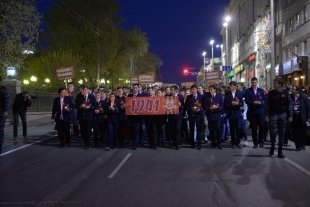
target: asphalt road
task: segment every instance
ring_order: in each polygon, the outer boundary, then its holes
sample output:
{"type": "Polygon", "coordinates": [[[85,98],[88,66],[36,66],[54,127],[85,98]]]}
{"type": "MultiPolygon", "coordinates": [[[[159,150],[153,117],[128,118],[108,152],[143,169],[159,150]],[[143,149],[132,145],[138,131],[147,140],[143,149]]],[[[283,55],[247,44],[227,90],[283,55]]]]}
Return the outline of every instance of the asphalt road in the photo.
{"type": "Polygon", "coordinates": [[[292,146],[288,147],[284,152],[287,158],[283,159],[268,156],[269,147],[255,149],[248,147],[241,149],[232,149],[228,147],[221,150],[204,148],[199,151],[184,146],[178,151],[167,148],[160,148],[156,150],[141,148],[135,151],[125,148],[109,151],[99,148],[83,149],[77,144],[69,148],[58,148],[56,136],[50,133],[43,136],[34,138],[25,143],[20,143],[14,147],[8,148],[0,157],[0,206],[127,206],[145,206],[149,207],[168,206],[196,206],[257,206],[261,207],[272,206],[310,206],[310,175],[309,150],[298,152],[294,151],[292,146]]]}

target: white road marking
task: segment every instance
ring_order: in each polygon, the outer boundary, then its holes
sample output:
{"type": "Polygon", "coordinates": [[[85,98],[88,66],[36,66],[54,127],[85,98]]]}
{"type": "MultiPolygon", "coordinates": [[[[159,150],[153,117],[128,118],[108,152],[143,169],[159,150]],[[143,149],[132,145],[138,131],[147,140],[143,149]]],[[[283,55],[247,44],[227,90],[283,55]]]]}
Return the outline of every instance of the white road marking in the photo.
{"type": "Polygon", "coordinates": [[[299,170],[305,174],[310,177],[310,171],[306,169],[300,165],[286,157],[287,158],[283,159],[292,165],[299,170]]]}
{"type": "Polygon", "coordinates": [[[125,157],[119,164],[112,172],[108,177],[110,179],[112,179],[118,172],[125,163],[129,158],[132,154],[133,153],[128,153],[125,157]]]}
{"type": "Polygon", "coordinates": [[[28,147],[37,143],[39,143],[46,140],[52,138],[50,137],[40,140],[34,142],[20,147],[10,150],[1,154],[0,153],[0,157],[14,152],[28,147]]]}

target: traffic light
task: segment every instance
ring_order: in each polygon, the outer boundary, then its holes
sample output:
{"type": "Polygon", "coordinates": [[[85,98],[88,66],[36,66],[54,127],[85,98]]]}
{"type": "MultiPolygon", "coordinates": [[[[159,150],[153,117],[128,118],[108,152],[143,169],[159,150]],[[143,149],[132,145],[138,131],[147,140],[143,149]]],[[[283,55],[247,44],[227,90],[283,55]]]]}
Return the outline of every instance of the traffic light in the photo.
{"type": "Polygon", "coordinates": [[[183,75],[186,75],[186,77],[189,73],[188,69],[184,68],[186,69],[183,69],[183,75]]]}

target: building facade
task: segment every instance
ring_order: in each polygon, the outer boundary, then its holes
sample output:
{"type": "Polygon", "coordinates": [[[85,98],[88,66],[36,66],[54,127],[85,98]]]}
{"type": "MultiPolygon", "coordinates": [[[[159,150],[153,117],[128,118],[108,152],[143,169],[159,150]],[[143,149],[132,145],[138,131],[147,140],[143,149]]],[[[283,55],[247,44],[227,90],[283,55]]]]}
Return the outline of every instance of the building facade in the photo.
{"type": "Polygon", "coordinates": [[[283,76],[289,84],[305,85],[309,83],[310,74],[308,65],[310,42],[310,5],[309,0],[300,0],[296,1],[290,0],[231,0],[225,10],[225,14],[232,16],[228,26],[221,31],[224,42],[223,55],[225,60],[225,64],[231,66],[232,71],[225,71],[226,75],[226,82],[233,80],[240,82],[244,82],[249,86],[250,79],[254,76],[258,78],[260,87],[267,88],[272,87],[272,81],[275,76],[283,76]]]}

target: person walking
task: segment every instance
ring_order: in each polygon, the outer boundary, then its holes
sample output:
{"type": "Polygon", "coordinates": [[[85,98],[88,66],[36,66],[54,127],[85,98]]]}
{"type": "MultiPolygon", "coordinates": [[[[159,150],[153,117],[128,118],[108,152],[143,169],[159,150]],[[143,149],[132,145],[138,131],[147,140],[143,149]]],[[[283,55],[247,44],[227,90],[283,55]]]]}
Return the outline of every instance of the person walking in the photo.
{"type": "Polygon", "coordinates": [[[185,106],[186,112],[187,110],[189,124],[190,132],[190,139],[191,147],[195,149],[195,127],[196,129],[196,133],[197,149],[200,150],[201,148],[201,143],[203,127],[204,110],[203,107],[203,96],[200,94],[198,94],[198,89],[197,85],[191,85],[191,92],[193,93],[186,98],[185,106]]]}
{"type": "Polygon", "coordinates": [[[13,138],[15,142],[17,137],[18,137],[18,133],[19,117],[21,118],[23,131],[23,136],[25,140],[27,137],[27,119],[26,115],[28,106],[29,108],[32,104],[31,97],[28,92],[29,91],[24,91],[21,93],[16,94],[13,104],[12,108],[13,114],[14,125],[13,126],[13,138]]]}
{"type": "Polygon", "coordinates": [[[58,90],[59,97],[56,97],[53,102],[52,113],[52,119],[56,121],[55,129],[57,130],[60,143],[59,142],[59,147],[64,147],[65,145],[70,146],[71,137],[70,134],[70,124],[72,123],[71,116],[71,112],[74,106],[74,104],[71,97],[67,96],[66,95],[66,88],[62,87],[61,86],[58,90]]]}
{"type": "Polygon", "coordinates": [[[216,92],[217,88],[216,85],[210,85],[209,88],[209,94],[207,98],[205,98],[204,109],[205,107],[207,117],[208,119],[208,124],[210,136],[211,141],[210,148],[215,148],[222,149],[221,144],[221,117],[223,110],[224,105],[223,102],[223,98],[221,94],[216,92]]]}
{"type": "Polygon", "coordinates": [[[307,123],[310,119],[310,103],[308,99],[307,95],[301,92],[300,88],[297,86],[293,86],[291,89],[292,93],[290,95],[293,111],[293,117],[291,125],[292,133],[292,137],[294,140],[295,146],[297,151],[304,150],[305,150],[306,139],[307,123]]]}
{"type": "Polygon", "coordinates": [[[279,77],[274,79],[274,88],[268,94],[266,106],[266,122],[269,122],[270,132],[271,144],[271,148],[269,153],[270,157],[274,155],[276,136],[278,135],[278,158],[286,158],[282,151],[282,148],[284,140],[285,128],[287,120],[292,123],[292,116],[293,114],[291,102],[288,91],[283,87],[283,79],[279,77]]]}
{"type": "Polygon", "coordinates": [[[264,143],[265,117],[265,106],[266,98],[265,91],[261,88],[257,87],[258,83],[258,79],[254,76],[251,80],[251,87],[246,90],[245,93],[245,101],[248,106],[248,119],[249,119],[252,130],[252,136],[254,147],[252,148],[257,149],[259,144],[262,149],[264,147],[264,143]]]}
{"type": "MultiPolygon", "coordinates": [[[[1,155],[2,149],[4,138],[4,128],[6,120],[7,116],[8,118],[8,113],[9,101],[10,97],[5,87],[0,84],[0,153],[1,155]]],[[[1,77],[0,75],[0,82],[1,84],[1,77]]]]}
{"type": "Polygon", "coordinates": [[[229,82],[229,87],[230,91],[226,93],[225,97],[224,106],[229,121],[231,138],[231,142],[232,148],[236,147],[241,149],[240,142],[242,135],[242,126],[241,128],[242,120],[242,114],[241,107],[243,107],[243,95],[240,91],[236,91],[237,87],[237,83],[234,81],[229,82]]]}

